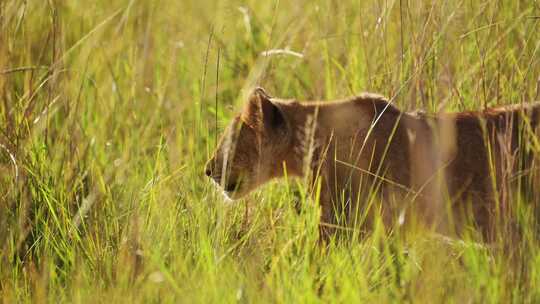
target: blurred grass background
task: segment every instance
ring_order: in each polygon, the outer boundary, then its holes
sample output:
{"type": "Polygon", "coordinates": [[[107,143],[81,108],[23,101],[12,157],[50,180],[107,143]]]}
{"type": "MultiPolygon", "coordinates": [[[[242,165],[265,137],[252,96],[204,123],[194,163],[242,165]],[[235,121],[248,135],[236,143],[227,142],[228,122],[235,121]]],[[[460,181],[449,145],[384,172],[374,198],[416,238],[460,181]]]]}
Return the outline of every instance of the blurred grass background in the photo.
{"type": "Polygon", "coordinates": [[[479,109],[487,106],[540,100],[540,1],[409,1],[405,0],[331,1],[169,1],[104,0],[88,1],[0,1],[0,294],[3,302],[456,302],[540,302],[540,241],[530,221],[523,224],[528,237],[508,251],[484,248],[471,241],[453,242],[410,235],[407,240],[377,231],[363,241],[334,245],[324,254],[317,245],[317,209],[299,182],[275,182],[234,205],[225,201],[202,176],[203,165],[215,145],[216,135],[239,108],[248,89],[260,84],[277,97],[305,99],[334,99],[370,90],[393,98],[400,109],[428,111],[479,109]],[[288,50],[299,54],[273,54],[268,50],[288,50]]]}

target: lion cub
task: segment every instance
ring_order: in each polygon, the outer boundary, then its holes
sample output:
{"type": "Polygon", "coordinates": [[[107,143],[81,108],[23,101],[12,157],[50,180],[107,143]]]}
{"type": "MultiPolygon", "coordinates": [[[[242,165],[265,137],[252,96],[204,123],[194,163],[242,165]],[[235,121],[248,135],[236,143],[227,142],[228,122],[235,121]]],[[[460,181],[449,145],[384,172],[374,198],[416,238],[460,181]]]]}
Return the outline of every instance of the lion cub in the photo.
{"type": "Polygon", "coordinates": [[[536,130],[540,117],[540,103],[493,108],[477,112],[466,112],[433,116],[421,113],[409,113],[400,111],[380,95],[366,94],[344,100],[328,102],[304,102],[272,98],[261,88],[255,88],[244,109],[230,124],[223,135],[213,156],[206,165],[206,174],[222,187],[226,195],[232,199],[240,198],[270,179],[285,176],[309,177],[313,191],[320,190],[321,223],[320,227],[321,239],[327,239],[340,224],[348,224],[354,218],[369,228],[377,214],[381,217],[385,226],[414,220],[443,233],[455,232],[450,223],[460,231],[469,223],[478,226],[485,236],[490,236],[496,218],[507,208],[508,188],[516,174],[533,166],[530,150],[526,142],[538,142],[536,130]]]}

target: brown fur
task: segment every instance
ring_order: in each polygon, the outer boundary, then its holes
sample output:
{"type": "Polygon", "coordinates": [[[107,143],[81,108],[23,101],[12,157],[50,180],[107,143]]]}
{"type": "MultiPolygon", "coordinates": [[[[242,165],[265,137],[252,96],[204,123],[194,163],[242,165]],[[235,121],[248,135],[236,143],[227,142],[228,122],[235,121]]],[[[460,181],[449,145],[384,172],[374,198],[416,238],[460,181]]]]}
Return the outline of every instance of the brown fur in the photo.
{"type": "Polygon", "coordinates": [[[351,219],[351,211],[360,209],[369,216],[363,223],[369,227],[378,212],[387,225],[415,217],[426,225],[445,233],[450,233],[450,221],[462,230],[469,215],[487,236],[491,233],[494,220],[508,204],[508,188],[511,179],[519,170],[530,169],[532,162],[524,155],[524,144],[519,142],[520,138],[530,138],[540,119],[540,103],[493,108],[478,112],[466,112],[431,116],[421,113],[408,113],[400,111],[379,95],[365,94],[345,100],[329,102],[302,102],[272,98],[259,87],[253,93],[243,112],[234,119],[223,136],[213,157],[206,166],[206,173],[222,186],[231,198],[239,198],[269,180],[284,175],[303,177],[309,174],[312,188],[320,187],[321,225],[321,238],[327,238],[344,219],[351,219]],[[378,198],[369,197],[369,193],[378,193],[385,203],[373,204],[378,198]],[[448,214],[446,202],[451,202],[452,213],[448,214]]]}

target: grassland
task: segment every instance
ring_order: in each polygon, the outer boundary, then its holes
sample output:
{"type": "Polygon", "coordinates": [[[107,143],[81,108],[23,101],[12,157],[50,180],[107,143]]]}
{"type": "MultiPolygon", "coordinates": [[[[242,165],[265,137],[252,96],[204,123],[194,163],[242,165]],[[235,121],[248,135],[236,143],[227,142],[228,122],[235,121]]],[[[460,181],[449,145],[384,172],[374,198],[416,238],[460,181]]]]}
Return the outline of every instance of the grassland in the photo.
{"type": "MultiPolygon", "coordinates": [[[[391,97],[400,108],[428,111],[478,109],[487,106],[540,100],[540,3],[536,1],[408,1],[404,0],[284,1],[171,1],[100,0],[90,1],[0,1],[0,297],[3,302],[80,302],[84,303],[151,302],[413,302],[500,303],[540,302],[540,241],[533,220],[519,221],[527,237],[505,250],[480,246],[472,240],[450,242],[417,233],[405,236],[384,234],[380,229],[364,240],[335,243],[325,252],[317,244],[317,209],[300,181],[272,183],[242,201],[230,204],[204,178],[203,165],[215,145],[217,135],[239,107],[248,88],[260,84],[275,96],[303,99],[332,99],[370,90],[391,97]],[[268,50],[289,50],[299,54],[277,54],[268,50]]],[[[531,209],[522,207],[522,218],[531,218],[531,209]]]]}

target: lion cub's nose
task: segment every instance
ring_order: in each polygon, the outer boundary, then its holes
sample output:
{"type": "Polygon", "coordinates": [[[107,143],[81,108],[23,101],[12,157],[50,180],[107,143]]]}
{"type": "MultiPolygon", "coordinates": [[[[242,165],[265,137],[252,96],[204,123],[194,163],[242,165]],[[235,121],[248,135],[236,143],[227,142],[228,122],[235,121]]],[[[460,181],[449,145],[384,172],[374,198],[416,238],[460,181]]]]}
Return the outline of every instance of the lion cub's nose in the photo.
{"type": "Polygon", "coordinates": [[[210,165],[211,164],[207,164],[205,167],[205,175],[209,177],[213,176],[212,175],[212,171],[210,165]]]}
{"type": "Polygon", "coordinates": [[[213,167],[214,169],[213,163],[214,162],[210,161],[205,165],[205,174],[207,177],[214,178],[214,172],[213,167]]]}

